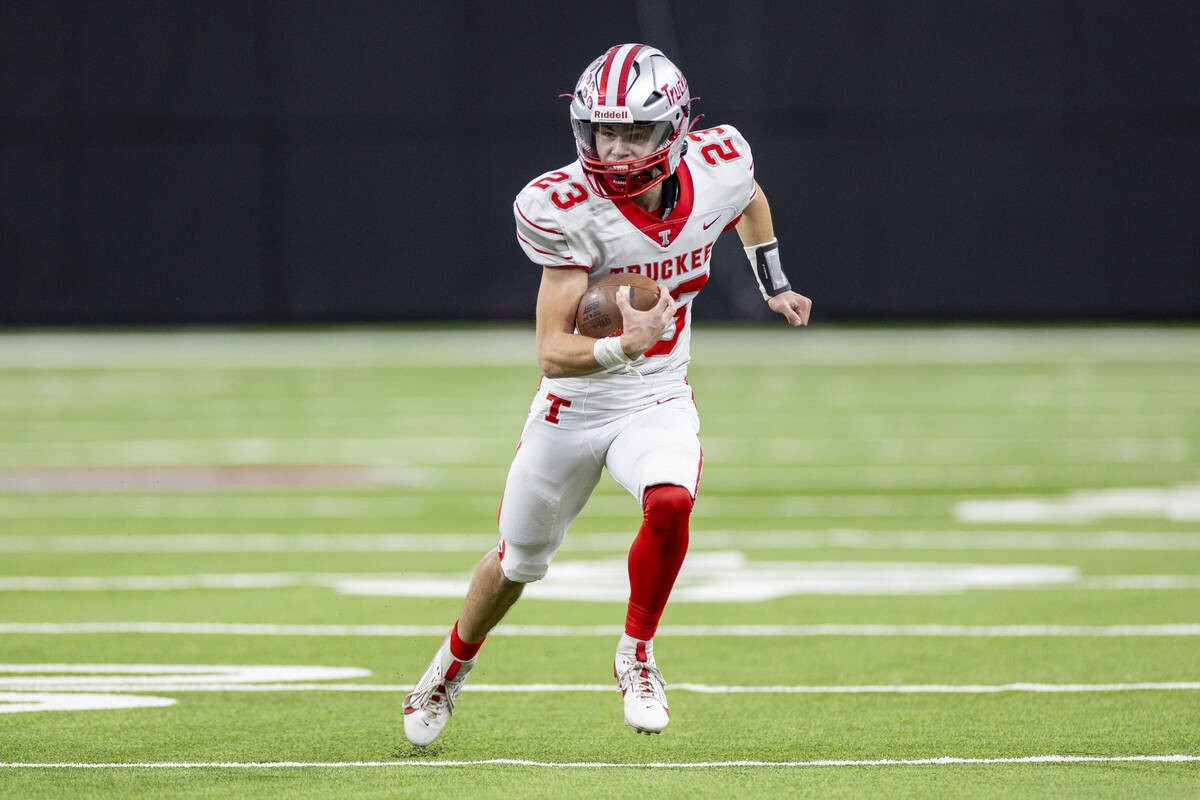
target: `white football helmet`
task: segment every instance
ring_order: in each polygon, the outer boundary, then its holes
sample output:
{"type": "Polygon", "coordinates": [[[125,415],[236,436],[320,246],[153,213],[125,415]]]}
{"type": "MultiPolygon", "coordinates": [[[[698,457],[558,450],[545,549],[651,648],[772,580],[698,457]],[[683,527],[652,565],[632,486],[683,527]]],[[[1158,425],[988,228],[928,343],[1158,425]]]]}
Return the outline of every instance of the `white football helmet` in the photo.
{"type": "Polygon", "coordinates": [[[686,150],[691,100],[687,82],[681,71],[658,49],[642,44],[621,44],[613,47],[590,64],[579,79],[571,101],[570,114],[579,158],[592,190],[601,197],[615,199],[635,196],[662,182],[674,172],[686,150]],[[649,153],[619,160],[604,161],[597,145],[597,133],[612,134],[617,131],[630,135],[649,153]]]}

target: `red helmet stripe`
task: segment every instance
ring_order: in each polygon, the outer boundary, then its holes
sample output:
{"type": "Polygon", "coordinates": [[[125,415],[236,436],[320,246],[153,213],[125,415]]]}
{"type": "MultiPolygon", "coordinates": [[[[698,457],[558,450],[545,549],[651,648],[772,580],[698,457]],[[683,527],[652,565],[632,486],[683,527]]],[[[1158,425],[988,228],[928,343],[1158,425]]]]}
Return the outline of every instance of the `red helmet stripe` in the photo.
{"type": "Polygon", "coordinates": [[[600,74],[598,90],[598,103],[607,104],[607,97],[608,79],[612,66],[615,61],[617,54],[622,46],[618,45],[610,48],[606,55],[606,59],[600,74]]]}
{"type": "Polygon", "coordinates": [[[629,75],[634,61],[638,52],[645,46],[641,45],[636,45],[628,53],[622,65],[619,77],[618,86],[618,91],[616,102],[616,106],[623,106],[626,101],[626,92],[629,75]]]}

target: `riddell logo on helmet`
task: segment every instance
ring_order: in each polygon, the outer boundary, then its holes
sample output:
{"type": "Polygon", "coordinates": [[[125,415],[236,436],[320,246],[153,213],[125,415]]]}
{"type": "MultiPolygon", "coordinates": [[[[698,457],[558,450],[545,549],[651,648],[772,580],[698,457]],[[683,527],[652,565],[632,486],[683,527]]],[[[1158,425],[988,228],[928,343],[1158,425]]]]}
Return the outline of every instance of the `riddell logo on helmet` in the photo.
{"type": "Polygon", "coordinates": [[[591,119],[592,122],[634,122],[632,114],[628,108],[622,107],[617,107],[597,106],[592,110],[591,119]]]}

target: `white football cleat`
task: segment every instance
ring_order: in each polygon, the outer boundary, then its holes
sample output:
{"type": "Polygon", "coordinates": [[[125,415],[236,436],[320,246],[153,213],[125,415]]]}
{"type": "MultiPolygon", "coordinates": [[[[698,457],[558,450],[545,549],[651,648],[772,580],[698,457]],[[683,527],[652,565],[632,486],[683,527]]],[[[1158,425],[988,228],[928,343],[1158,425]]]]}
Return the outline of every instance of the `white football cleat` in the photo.
{"type": "Polygon", "coordinates": [[[618,650],[614,662],[614,671],[623,699],[625,724],[632,727],[640,733],[657,734],[666,728],[670,720],[665,693],[665,682],[661,673],[655,664],[652,653],[648,652],[644,642],[639,642],[634,655],[618,650]]]}
{"type": "Polygon", "coordinates": [[[438,736],[454,711],[454,701],[476,660],[460,661],[451,655],[447,638],[438,650],[426,671],[414,689],[404,700],[404,726],[406,736],[412,744],[421,747],[431,744],[438,736]]]}

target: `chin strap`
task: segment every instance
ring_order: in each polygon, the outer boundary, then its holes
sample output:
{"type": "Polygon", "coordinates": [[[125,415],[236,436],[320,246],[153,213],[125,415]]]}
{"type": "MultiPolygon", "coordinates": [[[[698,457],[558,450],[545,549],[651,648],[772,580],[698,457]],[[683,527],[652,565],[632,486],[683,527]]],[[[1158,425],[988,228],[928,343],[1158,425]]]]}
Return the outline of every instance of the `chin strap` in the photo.
{"type": "Polygon", "coordinates": [[[680,191],[677,173],[671,175],[662,183],[663,189],[663,197],[659,215],[660,219],[666,219],[671,213],[677,205],[680,191]]]}
{"type": "Polygon", "coordinates": [[[791,289],[790,283],[782,270],[779,253],[779,246],[776,238],[769,242],[744,248],[746,254],[764,299],[768,299],[791,289]]]}

